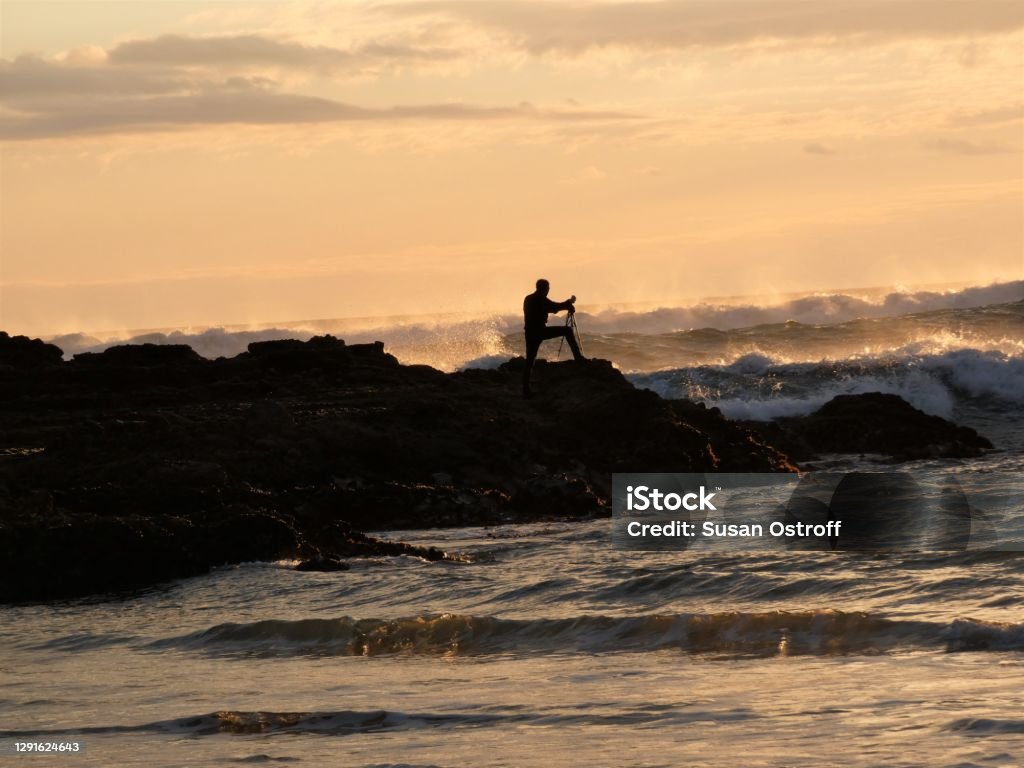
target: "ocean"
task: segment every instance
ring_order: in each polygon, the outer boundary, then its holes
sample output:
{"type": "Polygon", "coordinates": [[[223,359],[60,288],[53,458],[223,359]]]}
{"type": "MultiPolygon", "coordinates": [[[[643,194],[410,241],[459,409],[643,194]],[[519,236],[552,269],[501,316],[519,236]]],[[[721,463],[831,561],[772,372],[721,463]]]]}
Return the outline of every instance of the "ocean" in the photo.
{"type": "MultiPolygon", "coordinates": [[[[0,608],[4,688],[0,692],[0,741],[81,740],[86,749],[77,755],[4,757],[12,764],[113,766],[282,765],[313,766],[1024,766],[1024,555],[1007,552],[637,552],[612,547],[609,519],[585,522],[381,533],[461,555],[456,562],[429,563],[406,557],[351,561],[352,570],[340,573],[298,573],[286,562],[242,564],[126,596],[0,608]]],[[[698,399],[736,418],[760,420],[811,412],[837,394],[877,391],[897,393],[922,410],[974,427],[997,446],[979,459],[911,461],[899,470],[990,476],[1018,521],[1024,513],[1024,282],[957,290],[789,297],[773,302],[708,302],[680,309],[614,308],[577,314],[586,355],[610,358],[634,384],[666,396],[698,399]]],[[[514,316],[348,327],[342,320],[275,328],[162,330],[133,340],[190,343],[205,355],[235,354],[254,340],[334,331],[352,341],[382,338],[402,362],[425,362],[447,369],[497,365],[522,345],[514,316]]],[[[69,354],[119,340],[79,334],[53,340],[69,354]]],[[[831,457],[833,469],[886,470],[875,457],[831,457]]]]}

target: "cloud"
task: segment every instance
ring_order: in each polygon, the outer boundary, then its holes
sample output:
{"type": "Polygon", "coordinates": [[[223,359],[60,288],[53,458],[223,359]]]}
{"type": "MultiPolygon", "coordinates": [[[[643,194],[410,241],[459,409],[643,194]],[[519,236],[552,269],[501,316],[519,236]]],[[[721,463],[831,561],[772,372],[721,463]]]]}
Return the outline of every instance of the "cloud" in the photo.
{"type": "Polygon", "coordinates": [[[564,180],[564,183],[572,185],[599,182],[608,178],[608,173],[595,166],[588,166],[579,173],[564,180]]]}
{"type": "Polygon", "coordinates": [[[638,116],[622,112],[589,110],[573,106],[545,109],[526,102],[513,105],[489,106],[452,102],[367,108],[318,96],[284,92],[277,80],[245,71],[249,66],[354,72],[368,62],[444,57],[447,52],[382,44],[366,45],[352,51],[282,42],[253,34],[202,38],[167,35],[121,44],[109,50],[91,49],[88,56],[65,55],[49,59],[25,55],[12,60],[0,59],[0,139],[20,140],[120,133],[180,130],[192,127],[229,124],[262,125],[416,120],[459,121],[531,120],[563,123],[629,120],[638,116]]]}
{"type": "Polygon", "coordinates": [[[952,125],[965,126],[999,124],[1024,120],[1024,103],[969,113],[959,113],[951,116],[947,121],[952,125]]]}
{"type": "Polygon", "coordinates": [[[6,111],[0,113],[0,139],[21,140],[116,133],[179,130],[192,127],[229,124],[268,125],[383,121],[477,121],[526,120],[564,122],[629,120],[637,116],[620,112],[577,109],[545,109],[526,103],[510,106],[484,106],[460,103],[434,103],[368,108],[319,97],[276,91],[274,82],[263,79],[232,78],[221,80],[127,77],[115,67],[93,68],[84,73],[77,68],[58,64],[46,64],[44,68],[33,62],[31,67],[4,67],[0,80],[6,111]],[[45,80],[47,87],[33,96],[18,77],[27,71],[31,80],[45,80]]]}
{"type": "Polygon", "coordinates": [[[931,150],[962,155],[989,155],[1014,153],[1014,149],[1008,146],[996,144],[980,144],[960,139],[940,138],[925,142],[925,146],[931,150]]]}
{"type": "Polygon", "coordinates": [[[93,96],[124,96],[136,94],[151,95],[178,91],[187,86],[187,80],[181,73],[147,70],[120,71],[103,64],[78,65],[42,59],[36,56],[22,55],[12,61],[0,59],[0,99],[4,104],[20,103],[70,95],[93,96]]]}
{"type": "Polygon", "coordinates": [[[203,37],[168,35],[120,43],[108,52],[109,61],[115,65],[139,65],[169,67],[285,67],[325,73],[341,73],[356,74],[386,66],[412,62],[424,62],[450,60],[459,56],[459,52],[451,49],[390,44],[370,44],[348,50],[330,47],[305,45],[296,42],[282,41],[255,34],[203,37]]]}
{"type": "Polygon", "coordinates": [[[832,155],[836,153],[833,150],[819,143],[809,143],[803,147],[803,151],[808,154],[815,155],[832,155]]]}
{"type": "Polygon", "coordinates": [[[931,0],[926,5],[918,0],[833,0],[827,3],[804,0],[730,0],[658,0],[651,2],[578,2],[574,0],[473,0],[429,0],[378,6],[384,12],[405,17],[439,16],[452,18],[498,31],[514,46],[534,54],[555,53],[577,55],[594,48],[617,46],[642,49],[679,49],[747,45],[766,40],[868,43],[915,38],[957,38],[971,35],[1010,32],[1024,27],[1024,5],[1017,0],[931,0]]]}

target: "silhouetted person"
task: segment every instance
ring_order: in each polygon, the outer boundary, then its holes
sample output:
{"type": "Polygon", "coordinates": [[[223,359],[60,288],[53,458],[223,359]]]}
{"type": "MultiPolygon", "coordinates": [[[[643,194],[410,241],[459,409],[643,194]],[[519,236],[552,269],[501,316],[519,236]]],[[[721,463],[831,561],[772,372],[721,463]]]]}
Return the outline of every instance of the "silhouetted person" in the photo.
{"type": "Polygon", "coordinates": [[[526,296],[523,303],[526,352],[526,360],[523,376],[523,393],[525,397],[531,396],[530,381],[532,369],[542,342],[547,339],[564,338],[577,361],[584,359],[575,337],[574,328],[567,326],[547,327],[547,319],[549,314],[566,310],[570,315],[575,313],[575,296],[558,304],[547,298],[551,286],[546,279],[538,279],[536,285],[536,291],[526,296]]]}

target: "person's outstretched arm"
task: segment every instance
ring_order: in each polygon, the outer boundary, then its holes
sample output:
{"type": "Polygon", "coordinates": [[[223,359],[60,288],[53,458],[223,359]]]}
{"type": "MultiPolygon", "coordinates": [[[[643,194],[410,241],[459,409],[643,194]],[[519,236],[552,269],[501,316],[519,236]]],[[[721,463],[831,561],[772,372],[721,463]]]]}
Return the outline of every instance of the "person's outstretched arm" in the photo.
{"type": "Polygon", "coordinates": [[[574,309],[575,295],[573,297],[562,302],[554,302],[548,299],[546,308],[549,313],[556,313],[565,310],[570,310],[574,309]]]}

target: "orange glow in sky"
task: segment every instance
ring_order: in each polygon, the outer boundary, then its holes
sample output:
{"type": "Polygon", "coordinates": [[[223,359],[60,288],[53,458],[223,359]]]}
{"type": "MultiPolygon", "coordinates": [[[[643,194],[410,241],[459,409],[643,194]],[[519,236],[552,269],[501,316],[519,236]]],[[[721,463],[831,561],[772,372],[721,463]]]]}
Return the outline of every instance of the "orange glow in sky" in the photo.
{"type": "Polygon", "coordinates": [[[1016,0],[666,0],[639,2],[393,0],[389,2],[0,1],[0,329],[26,333],[461,311],[514,311],[539,275],[551,279],[554,295],[576,293],[582,302],[685,301],[693,297],[1021,278],[1024,273],[1024,5],[1016,0]]]}

